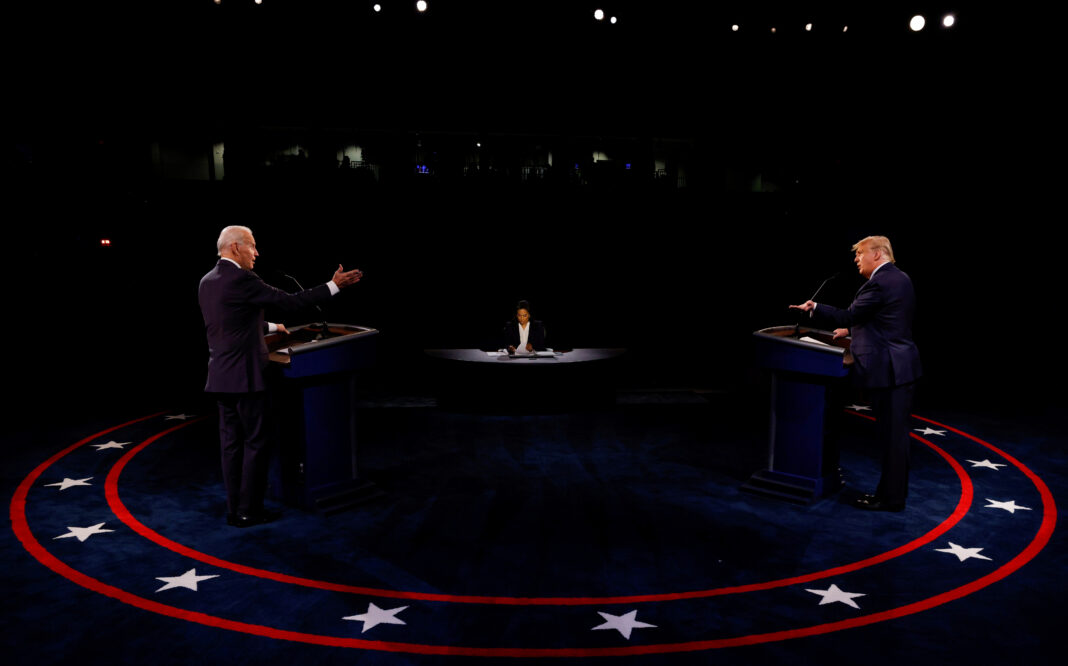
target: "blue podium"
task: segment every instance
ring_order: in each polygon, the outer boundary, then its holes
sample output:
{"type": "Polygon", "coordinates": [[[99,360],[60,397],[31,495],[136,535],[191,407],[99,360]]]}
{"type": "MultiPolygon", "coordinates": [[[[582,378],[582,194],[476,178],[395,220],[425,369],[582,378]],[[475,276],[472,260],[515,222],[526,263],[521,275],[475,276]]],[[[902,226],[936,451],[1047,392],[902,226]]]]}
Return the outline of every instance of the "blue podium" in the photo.
{"type": "Polygon", "coordinates": [[[293,327],[288,336],[273,334],[266,337],[272,365],[282,376],[271,395],[279,431],[277,455],[273,456],[269,482],[271,496],[288,504],[328,512],[341,511],[378,494],[373,484],[359,477],[355,402],[358,371],[374,365],[378,331],[372,328],[342,324],[328,323],[293,327]]]}
{"type": "Polygon", "coordinates": [[[796,503],[807,504],[841,488],[841,480],[836,459],[829,459],[825,454],[824,430],[827,388],[830,383],[847,375],[852,359],[848,352],[849,338],[834,340],[831,332],[795,326],[779,326],[756,331],[753,335],[753,355],[755,365],[771,370],[771,404],[768,467],[755,473],[742,488],[747,491],[796,503]]]}

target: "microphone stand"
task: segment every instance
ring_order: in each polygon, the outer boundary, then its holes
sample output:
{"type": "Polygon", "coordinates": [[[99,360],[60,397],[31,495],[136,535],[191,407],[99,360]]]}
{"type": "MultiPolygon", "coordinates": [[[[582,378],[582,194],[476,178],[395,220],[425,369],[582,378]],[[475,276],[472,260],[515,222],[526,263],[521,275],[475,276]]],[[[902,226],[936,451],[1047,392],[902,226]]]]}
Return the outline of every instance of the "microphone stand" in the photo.
{"type": "MultiPolygon", "coordinates": [[[[821,284],[817,289],[809,300],[814,301],[816,297],[822,290],[827,283],[836,278],[841,274],[838,272],[824,280],[821,284]]],[[[800,337],[800,322],[797,322],[795,325],[794,337],[800,337]]]]}
{"type": "MultiPolygon", "coordinates": [[[[322,322],[316,324],[320,329],[313,339],[314,341],[318,341],[324,339],[328,336],[328,328],[324,312],[318,304],[313,305],[322,318],[322,322]]],[[[301,291],[305,291],[305,290],[301,283],[294,277],[279,270],[279,274],[295,283],[301,291]]]]}

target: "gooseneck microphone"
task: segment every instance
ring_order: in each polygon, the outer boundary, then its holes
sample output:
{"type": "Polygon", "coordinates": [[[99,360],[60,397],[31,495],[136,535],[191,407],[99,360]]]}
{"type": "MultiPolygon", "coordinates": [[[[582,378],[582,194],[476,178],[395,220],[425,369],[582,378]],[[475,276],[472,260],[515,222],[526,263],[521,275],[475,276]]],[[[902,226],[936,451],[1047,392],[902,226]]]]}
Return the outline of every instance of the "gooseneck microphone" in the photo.
{"type": "MultiPolygon", "coordinates": [[[[814,301],[816,297],[822,290],[826,284],[840,275],[840,271],[836,273],[824,280],[809,300],[814,301]]],[[[794,337],[800,337],[800,322],[795,323],[794,337]]]]}
{"type": "MultiPolygon", "coordinates": [[[[314,304],[315,309],[317,310],[322,318],[321,324],[317,324],[320,328],[320,332],[317,333],[314,340],[320,340],[327,337],[328,329],[324,312],[318,304],[314,304]]],[[[292,281],[301,291],[305,291],[305,289],[299,281],[294,277],[282,271],[277,271],[278,274],[292,281]]]]}
{"type": "Polygon", "coordinates": [[[831,276],[825,280],[823,282],[809,300],[814,301],[816,297],[827,283],[836,278],[840,275],[840,271],[831,276]]]}

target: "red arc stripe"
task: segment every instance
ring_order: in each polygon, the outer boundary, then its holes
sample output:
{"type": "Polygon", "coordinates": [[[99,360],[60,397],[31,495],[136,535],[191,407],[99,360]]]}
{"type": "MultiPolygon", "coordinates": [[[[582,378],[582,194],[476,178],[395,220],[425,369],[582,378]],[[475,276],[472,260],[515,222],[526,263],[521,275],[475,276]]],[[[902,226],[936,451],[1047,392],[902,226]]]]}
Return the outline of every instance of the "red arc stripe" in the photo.
{"type": "MultiPolygon", "coordinates": [[[[872,624],[923,611],[965,596],[1002,579],[1024,566],[1048,543],[1056,523],[1056,507],[1051,493],[1043,481],[1019,461],[979,438],[928,419],[915,417],[964,436],[994,451],[1016,466],[1034,483],[1042,498],[1044,514],[1040,528],[1027,548],[1010,561],[993,572],[968,584],[913,604],[848,620],[791,630],[714,640],[608,648],[486,648],[413,644],[332,637],[288,631],[244,623],[177,608],[142,598],[96,580],[73,569],[55,558],[38,543],[28,528],[25,516],[25,499],[29,488],[45,469],[64,455],[91,440],[135,421],[107,430],[85,439],[54,456],[40,466],[21,483],[11,504],[12,525],[24,547],[40,561],[54,571],[80,585],[134,606],[173,617],[210,626],[273,638],[321,645],[370,649],[394,652],[481,657],[582,657],[672,653],[748,645],[816,635],[872,624]]],[[[945,452],[913,434],[953,463],[959,475],[964,471],[945,452]]],[[[184,423],[155,436],[159,437],[188,424],[184,423]]],[[[142,448],[155,439],[149,439],[137,448],[142,448]]],[[[123,464],[130,458],[128,453],[123,459],[123,464]]]]}

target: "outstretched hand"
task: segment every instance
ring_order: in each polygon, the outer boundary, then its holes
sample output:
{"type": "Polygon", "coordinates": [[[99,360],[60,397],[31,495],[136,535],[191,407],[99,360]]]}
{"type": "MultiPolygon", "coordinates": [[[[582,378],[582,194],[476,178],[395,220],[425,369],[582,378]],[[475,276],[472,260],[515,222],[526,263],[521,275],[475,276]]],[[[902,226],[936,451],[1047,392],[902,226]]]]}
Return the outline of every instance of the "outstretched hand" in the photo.
{"type": "Polygon", "coordinates": [[[355,284],[361,280],[363,275],[359,269],[354,269],[350,271],[344,271],[343,267],[340,263],[332,279],[332,281],[340,288],[344,288],[355,284]]]}
{"type": "Polygon", "coordinates": [[[805,312],[809,312],[815,308],[816,304],[814,301],[810,300],[802,304],[798,305],[790,305],[789,308],[801,310],[805,312]]]}

